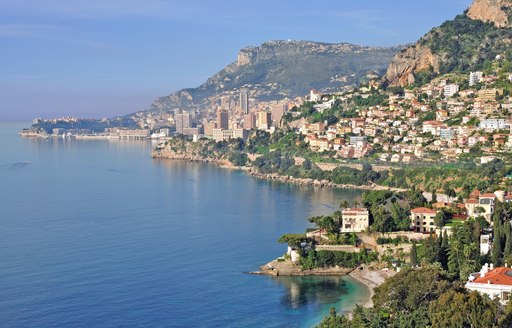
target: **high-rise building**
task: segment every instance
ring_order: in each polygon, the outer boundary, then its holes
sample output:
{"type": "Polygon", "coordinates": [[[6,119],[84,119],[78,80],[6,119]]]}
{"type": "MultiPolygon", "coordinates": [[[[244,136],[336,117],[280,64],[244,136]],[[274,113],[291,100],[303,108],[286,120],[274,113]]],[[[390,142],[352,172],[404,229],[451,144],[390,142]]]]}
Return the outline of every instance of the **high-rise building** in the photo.
{"type": "Polygon", "coordinates": [[[260,111],[262,112],[258,112],[258,121],[257,125],[258,129],[263,130],[269,129],[271,124],[271,113],[266,112],[264,111],[260,111]]]}
{"type": "Polygon", "coordinates": [[[176,133],[183,134],[184,130],[184,129],[192,127],[192,115],[188,113],[183,113],[179,114],[175,114],[176,133]]]}
{"type": "Polygon", "coordinates": [[[469,86],[473,86],[480,82],[482,80],[483,76],[483,72],[479,71],[475,72],[470,72],[469,81],[469,86]]]}
{"type": "Polygon", "coordinates": [[[256,115],[252,114],[248,114],[244,116],[244,121],[243,128],[246,129],[253,129],[257,128],[256,121],[256,115]]]}
{"type": "Polygon", "coordinates": [[[213,129],[217,128],[216,122],[206,122],[204,125],[204,134],[207,136],[212,136],[213,134],[213,129]]]}
{"type": "Polygon", "coordinates": [[[271,111],[272,120],[275,126],[278,126],[283,116],[288,110],[288,104],[279,104],[272,106],[272,113],[271,111]]]}
{"type": "Polygon", "coordinates": [[[228,112],[223,110],[219,110],[217,113],[217,128],[221,129],[226,130],[229,128],[229,119],[228,112]]]}
{"type": "Polygon", "coordinates": [[[249,112],[249,97],[248,90],[244,88],[240,90],[240,107],[243,114],[248,114],[249,112]]]}

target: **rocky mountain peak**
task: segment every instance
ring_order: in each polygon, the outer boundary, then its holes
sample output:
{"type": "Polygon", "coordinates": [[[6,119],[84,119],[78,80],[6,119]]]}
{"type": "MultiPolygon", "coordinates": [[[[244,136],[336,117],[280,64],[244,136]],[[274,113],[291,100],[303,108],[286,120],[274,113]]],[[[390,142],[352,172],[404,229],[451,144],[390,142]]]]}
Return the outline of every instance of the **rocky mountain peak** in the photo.
{"type": "Polygon", "coordinates": [[[491,22],[495,24],[499,28],[510,26],[509,16],[512,5],[512,0],[475,0],[469,9],[467,15],[472,19],[480,20],[486,22],[491,22]]]}

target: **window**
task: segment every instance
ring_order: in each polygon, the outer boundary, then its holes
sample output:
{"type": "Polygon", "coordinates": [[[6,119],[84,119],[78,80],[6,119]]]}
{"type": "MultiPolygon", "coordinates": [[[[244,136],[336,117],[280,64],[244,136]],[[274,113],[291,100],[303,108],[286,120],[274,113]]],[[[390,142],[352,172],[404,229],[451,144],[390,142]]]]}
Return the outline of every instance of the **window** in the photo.
{"type": "Polygon", "coordinates": [[[503,290],[501,299],[504,301],[508,301],[510,298],[511,292],[504,291],[503,290]]]}

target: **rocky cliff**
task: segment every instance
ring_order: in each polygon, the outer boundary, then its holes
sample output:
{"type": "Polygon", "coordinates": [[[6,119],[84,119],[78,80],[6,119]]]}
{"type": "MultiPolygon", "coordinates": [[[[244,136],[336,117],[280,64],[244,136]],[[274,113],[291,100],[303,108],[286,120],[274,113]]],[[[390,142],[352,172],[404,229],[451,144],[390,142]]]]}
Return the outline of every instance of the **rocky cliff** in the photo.
{"type": "Polygon", "coordinates": [[[481,21],[494,23],[495,26],[499,28],[510,26],[509,16],[510,14],[510,9],[512,6],[512,1],[508,0],[475,0],[469,9],[467,15],[472,19],[481,20],[481,21]]]}
{"type": "Polygon", "coordinates": [[[252,91],[251,96],[263,100],[300,96],[308,93],[310,89],[315,89],[329,91],[338,91],[342,86],[356,85],[369,74],[379,73],[383,74],[391,59],[402,47],[383,48],[379,47],[365,47],[344,43],[334,44],[305,41],[268,41],[257,47],[250,47],[240,50],[235,61],[209,79],[202,85],[196,88],[185,89],[164,97],[157,99],[152,106],[154,110],[167,110],[192,105],[199,106],[212,96],[216,96],[235,91],[245,87],[252,91]]]}
{"type": "Polygon", "coordinates": [[[436,75],[456,71],[463,72],[481,69],[486,60],[492,60],[497,54],[503,54],[511,48],[512,36],[509,20],[512,7],[512,0],[475,0],[468,10],[462,15],[457,16],[454,20],[448,21],[429,32],[413,45],[395,55],[384,77],[384,83],[393,86],[405,86],[417,83],[424,83],[436,75]]]}

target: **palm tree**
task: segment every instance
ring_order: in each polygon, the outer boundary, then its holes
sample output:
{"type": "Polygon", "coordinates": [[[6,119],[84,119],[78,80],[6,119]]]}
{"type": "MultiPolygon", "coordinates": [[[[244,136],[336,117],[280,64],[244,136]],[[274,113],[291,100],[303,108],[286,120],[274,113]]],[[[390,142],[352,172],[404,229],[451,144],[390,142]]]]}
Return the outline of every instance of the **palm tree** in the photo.
{"type": "Polygon", "coordinates": [[[361,204],[358,200],[354,200],[353,203],[353,207],[356,208],[360,206],[361,204]]]}
{"type": "Polygon", "coordinates": [[[349,207],[349,203],[348,200],[345,199],[341,201],[339,206],[341,209],[345,209],[349,207]]]}

